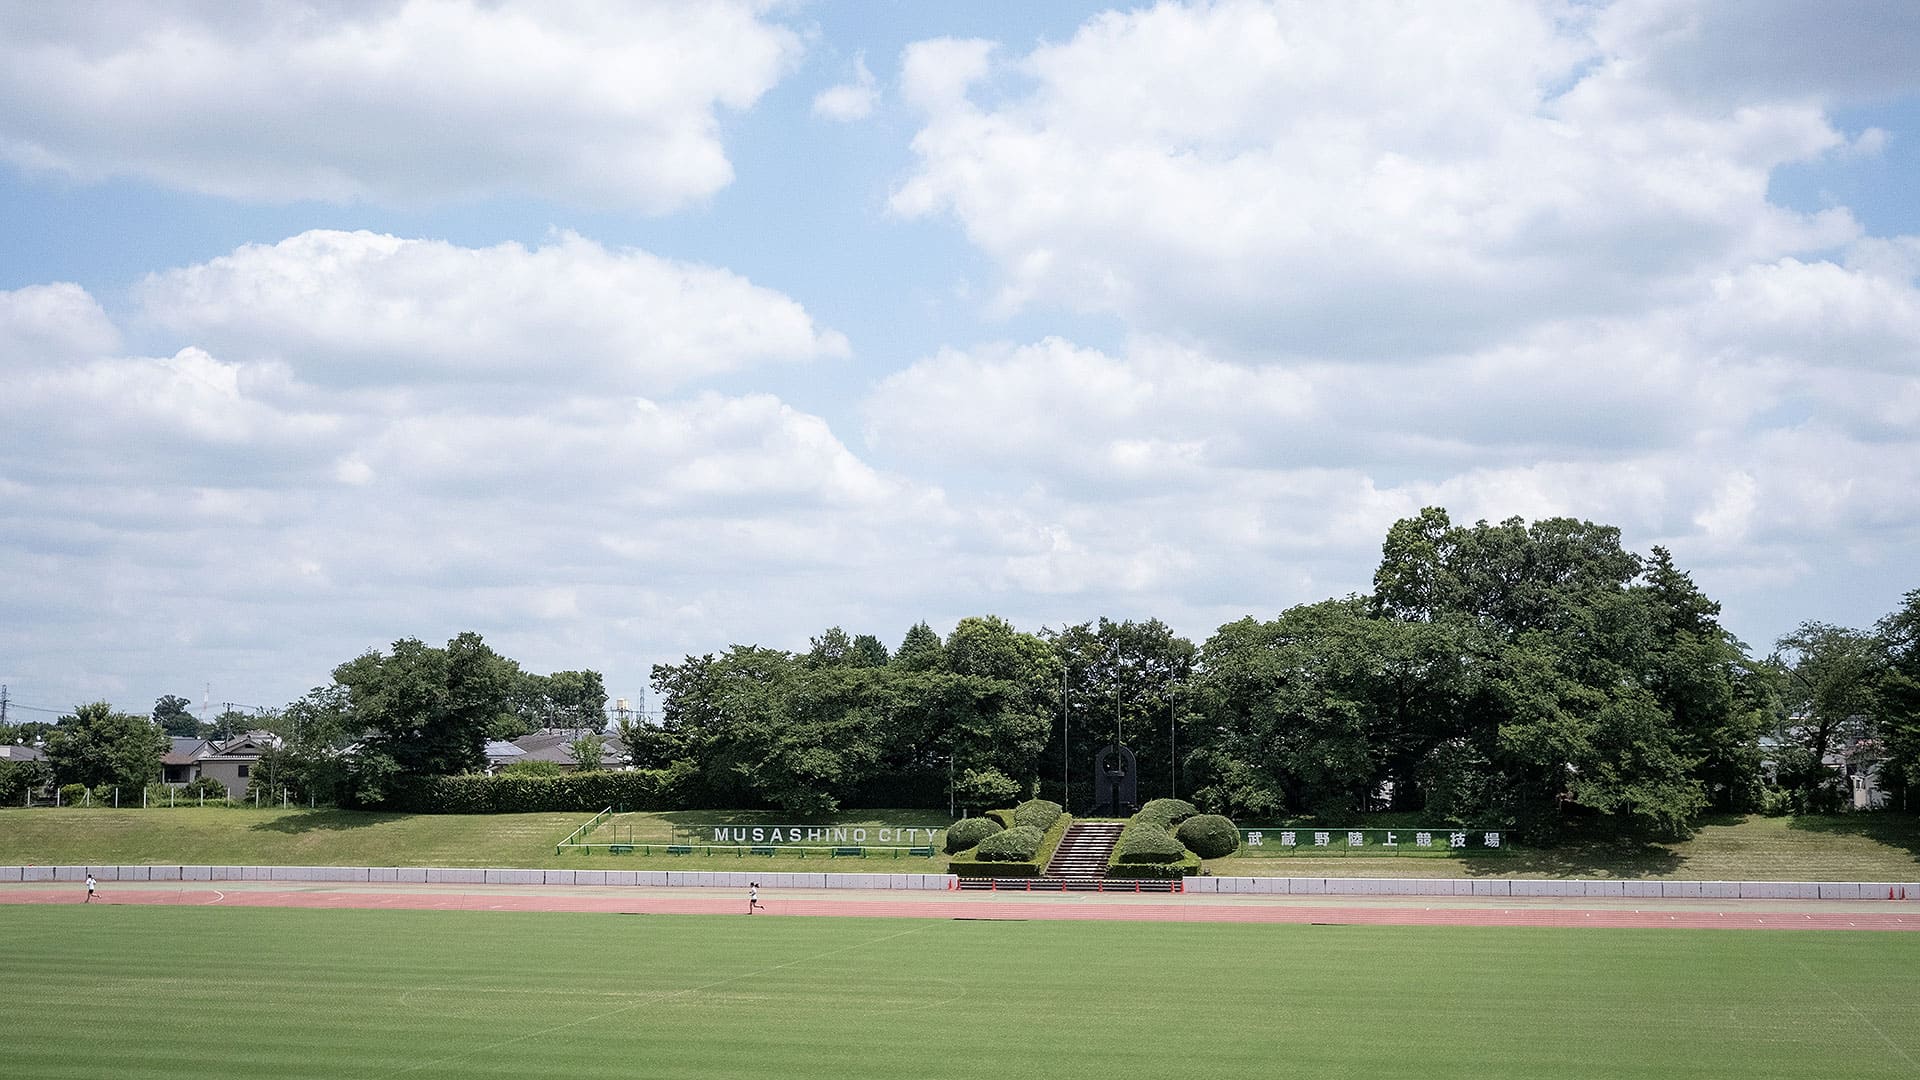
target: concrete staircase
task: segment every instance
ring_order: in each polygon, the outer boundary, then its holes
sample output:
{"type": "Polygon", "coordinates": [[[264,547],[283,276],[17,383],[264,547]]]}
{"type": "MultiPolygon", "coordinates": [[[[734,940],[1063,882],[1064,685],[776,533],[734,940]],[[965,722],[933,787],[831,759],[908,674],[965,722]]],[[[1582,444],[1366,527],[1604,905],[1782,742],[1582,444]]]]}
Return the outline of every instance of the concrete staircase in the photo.
{"type": "Polygon", "coordinates": [[[1123,826],[1121,822],[1086,821],[1073,823],[1069,828],[1043,872],[1044,877],[1057,879],[1094,880],[1104,878],[1112,852],[1123,826]]]}

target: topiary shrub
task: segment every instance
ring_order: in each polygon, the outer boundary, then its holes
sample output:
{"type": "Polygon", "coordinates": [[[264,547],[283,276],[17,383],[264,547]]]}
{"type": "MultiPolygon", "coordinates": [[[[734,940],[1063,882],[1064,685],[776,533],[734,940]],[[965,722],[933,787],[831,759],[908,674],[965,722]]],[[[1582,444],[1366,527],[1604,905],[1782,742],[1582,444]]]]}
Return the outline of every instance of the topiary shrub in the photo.
{"type": "Polygon", "coordinates": [[[1180,824],[1175,834],[1178,841],[1195,854],[1204,859],[1220,858],[1233,854],[1239,849],[1240,841],[1239,834],[1233,822],[1224,816],[1212,814],[1202,814],[1188,818],[1180,824]]]}
{"type": "Polygon", "coordinates": [[[1121,863],[1170,863],[1180,861],[1188,853],[1175,836],[1165,828],[1153,823],[1137,820],[1124,831],[1116,848],[1114,861],[1121,863]]]}
{"type": "Polygon", "coordinates": [[[1060,804],[1048,800],[1034,799],[1020,804],[1013,810],[1013,819],[1016,826],[1029,826],[1046,832],[1065,810],[1060,804]]]}
{"type": "Polygon", "coordinates": [[[1192,803],[1178,799],[1161,798],[1148,801],[1134,816],[1134,821],[1156,824],[1169,830],[1198,813],[1198,809],[1192,803]]]}
{"type": "Polygon", "coordinates": [[[1004,831],[999,823],[986,817],[964,819],[953,824],[947,831],[945,850],[950,854],[972,849],[988,837],[1004,831]]]}
{"type": "Polygon", "coordinates": [[[65,805],[85,805],[89,793],[86,785],[78,783],[72,783],[59,786],[58,793],[58,800],[65,805]]]}
{"type": "Polygon", "coordinates": [[[980,842],[974,849],[976,859],[982,862],[1020,862],[1033,860],[1043,840],[1043,835],[1040,830],[1026,826],[1020,826],[991,835],[980,842]]]}
{"type": "Polygon", "coordinates": [[[1013,809],[994,809],[985,811],[983,816],[998,823],[1005,829],[1015,828],[1014,813],[1013,809]]]}

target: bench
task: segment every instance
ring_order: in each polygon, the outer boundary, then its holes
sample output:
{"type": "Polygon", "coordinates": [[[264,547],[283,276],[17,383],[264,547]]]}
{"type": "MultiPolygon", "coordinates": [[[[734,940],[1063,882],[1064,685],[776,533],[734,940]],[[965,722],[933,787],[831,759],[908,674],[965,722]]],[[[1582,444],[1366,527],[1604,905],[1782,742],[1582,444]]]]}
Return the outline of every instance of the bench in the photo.
{"type": "Polygon", "coordinates": [[[667,854],[672,855],[690,855],[693,848],[689,845],[671,845],[666,848],[667,854]]]}
{"type": "Polygon", "coordinates": [[[858,846],[838,846],[831,849],[831,857],[865,857],[864,847],[858,846]]]}
{"type": "Polygon", "coordinates": [[[919,847],[908,847],[908,856],[925,857],[930,858],[934,856],[934,848],[930,846],[923,846],[919,847]]]}
{"type": "Polygon", "coordinates": [[[609,853],[617,855],[632,854],[634,850],[634,846],[630,844],[613,844],[609,846],[609,853]]]}
{"type": "Polygon", "coordinates": [[[756,845],[749,848],[749,853],[758,856],[766,856],[771,857],[775,854],[776,850],[774,846],[766,845],[756,845]]]}

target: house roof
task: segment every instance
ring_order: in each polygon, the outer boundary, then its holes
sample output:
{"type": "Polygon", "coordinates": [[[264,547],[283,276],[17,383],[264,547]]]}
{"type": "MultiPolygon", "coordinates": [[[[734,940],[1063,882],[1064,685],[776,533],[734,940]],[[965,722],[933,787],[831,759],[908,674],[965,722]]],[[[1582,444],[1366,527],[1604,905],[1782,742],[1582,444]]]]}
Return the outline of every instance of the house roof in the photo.
{"type": "Polygon", "coordinates": [[[34,747],[14,744],[0,745],[0,760],[25,761],[40,760],[44,759],[44,752],[34,747]]]}
{"type": "Polygon", "coordinates": [[[183,765],[206,760],[255,760],[267,750],[277,748],[283,744],[279,737],[268,731],[250,731],[224,740],[210,740],[193,737],[171,737],[169,749],[162,757],[163,764],[183,765]]]}

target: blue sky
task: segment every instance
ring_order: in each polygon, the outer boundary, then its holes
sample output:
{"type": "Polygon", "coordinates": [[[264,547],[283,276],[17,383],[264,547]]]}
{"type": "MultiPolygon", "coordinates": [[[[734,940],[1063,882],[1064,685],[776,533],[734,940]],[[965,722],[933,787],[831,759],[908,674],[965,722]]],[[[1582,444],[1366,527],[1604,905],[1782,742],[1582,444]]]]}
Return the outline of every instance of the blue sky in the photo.
{"type": "Polygon", "coordinates": [[[0,486],[0,676],[15,701],[58,709],[100,697],[143,712],[162,693],[277,706],[365,648],[473,629],[536,670],[591,666],[636,700],[651,664],[746,641],[796,648],[831,624],[896,642],[911,623],[997,612],[1026,627],[1156,615],[1198,641],[1225,621],[1367,588],[1386,526],[1430,504],[1464,521],[1564,514],[1618,525],[1634,550],[1667,545],[1757,649],[1805,618],[1865,626],[1920,582],[1920,75],[1920,8],[1904,3],[1676,1],[1303,4],[514,4],[372,0],[353,4],[0,6],[0,486]]]}

